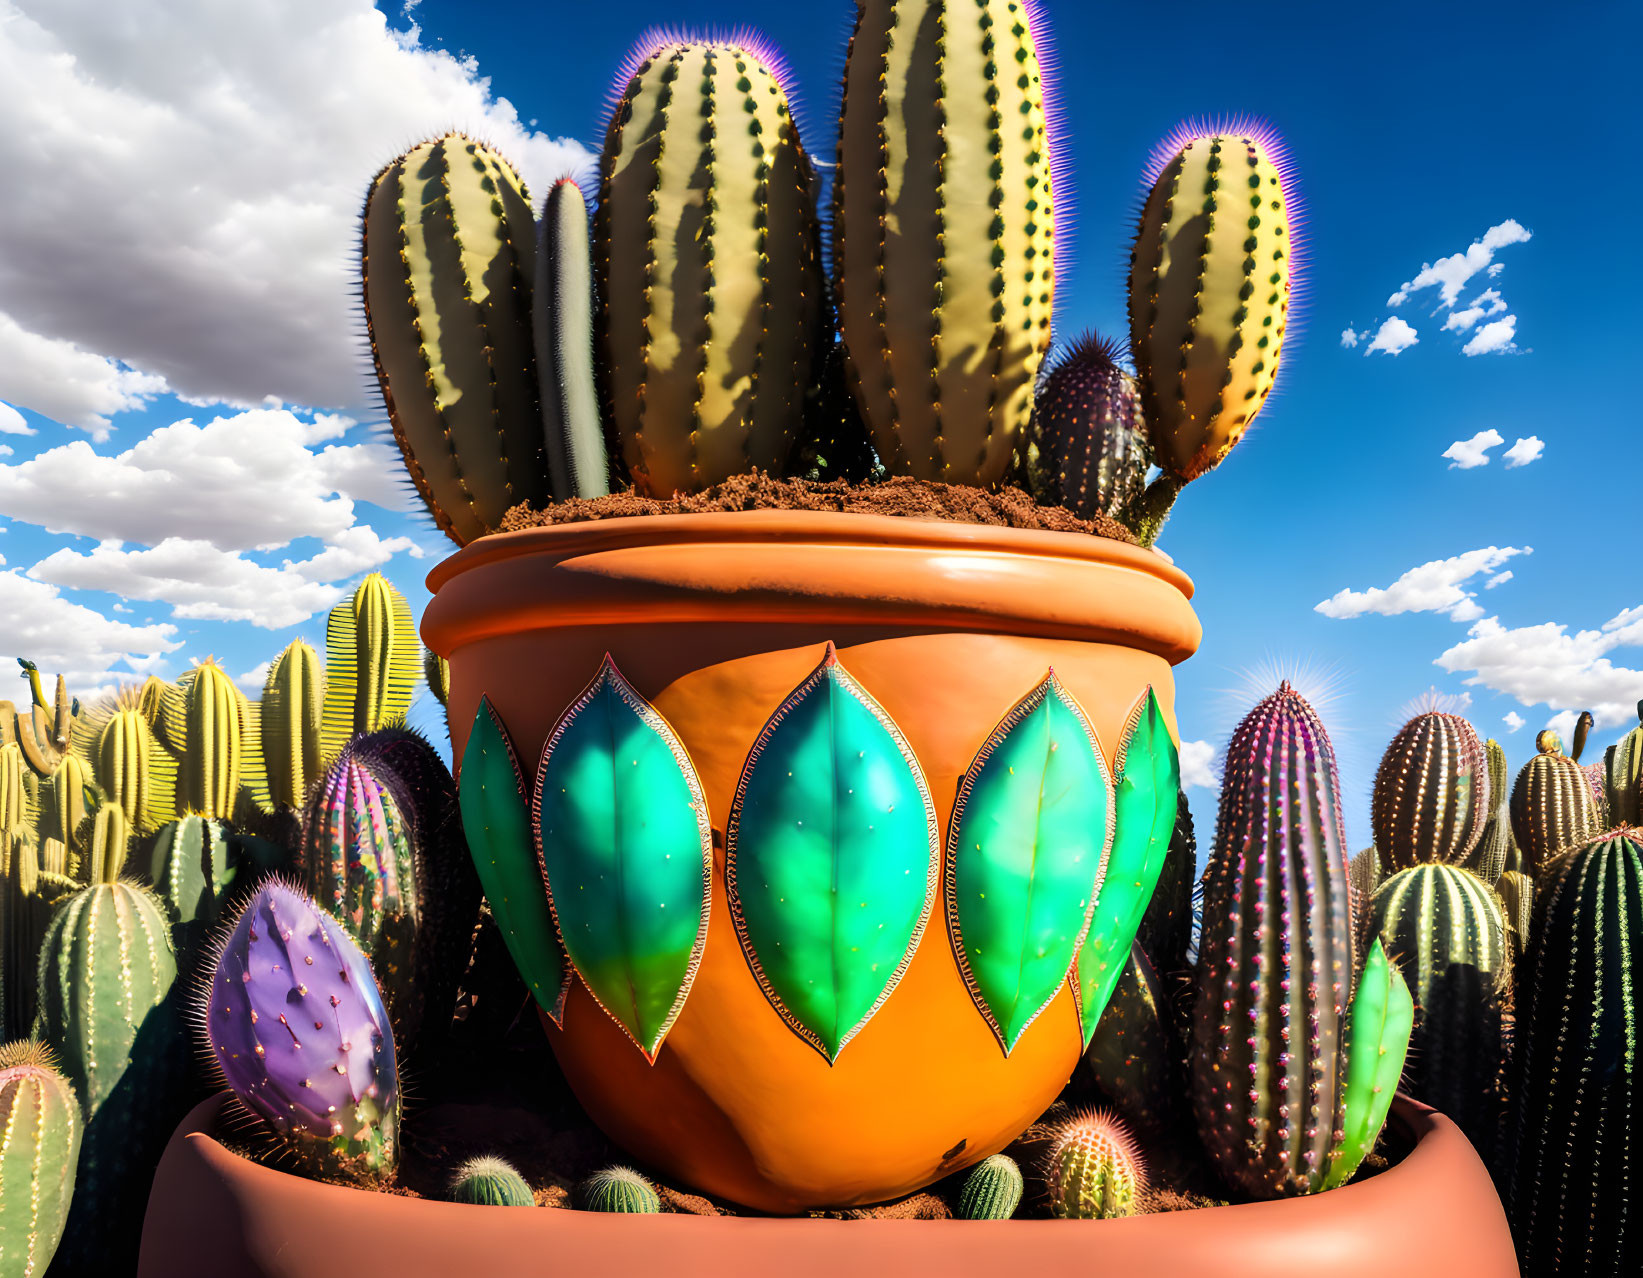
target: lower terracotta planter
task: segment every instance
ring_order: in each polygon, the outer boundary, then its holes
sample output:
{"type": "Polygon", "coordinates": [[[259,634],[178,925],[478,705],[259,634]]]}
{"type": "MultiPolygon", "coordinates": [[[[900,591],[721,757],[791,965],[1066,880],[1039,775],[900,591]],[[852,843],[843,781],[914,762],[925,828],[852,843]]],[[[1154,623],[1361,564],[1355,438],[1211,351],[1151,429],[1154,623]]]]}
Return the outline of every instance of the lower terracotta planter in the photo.
{"type": "Polygon", "coordinates": [[[194,1109],[173,1137],[157,1171],[148,1207],[139,1272],[141,1278],[374,1278],[447,1278],[449,1274],[619,1276],[837,1278],[838,1274],[1033,1275],[1145,1274],[1157,1278],[1265,1278],[1269,1275],[1328,1274],[1332,1278],[1506,1278],[1519,1273],[1504,1213],[1481,1160],[1453,1123],[1431,1109],[1399,1097],[1390,1120],[1411,1149],[1397,1164],[1372,1179],[1315,1197],[1098,1222],[1032,1220],[995,1222],[619,1216],[568,1210],[472,1207],[327,1185],[273,1170],[235,1155],[211,1137],[223,1101],[211,1100],[194,1109]]]}

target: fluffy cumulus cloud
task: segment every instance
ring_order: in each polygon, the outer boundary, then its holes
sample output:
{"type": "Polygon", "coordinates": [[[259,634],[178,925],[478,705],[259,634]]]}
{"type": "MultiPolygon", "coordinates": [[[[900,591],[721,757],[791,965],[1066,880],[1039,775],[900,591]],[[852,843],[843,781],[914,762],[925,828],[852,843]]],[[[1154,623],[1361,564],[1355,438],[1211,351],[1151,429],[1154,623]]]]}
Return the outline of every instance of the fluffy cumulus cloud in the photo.
{"type": "Polygon", "coordinates": [[[107,431],[111,417],[168,390],[193,401],[256,405],[268,400],[356,410],[369,404],[358,352],[347,337],[356,320],[350,274],[359,206],[370,175],[411,140],[455,127],[484,136],[515,162],[534,190],[591,159],[580,144],[531,131],[470,60],[421,45],[416,28],[397,32],[368,0],[133,0],[112,10],[101,0],[0,0],[0,173],[0,398],[92,432],[107,431]]]}
{"type": "Polygon", "coordinates": [[[17,409],[6,403],[0,401],[0,434],[6,434],[27,436],[36,434],[34,428],[30,427],[17,409]]]}
{"type": "Polygon", "coordinates": [[[1405,572],[1389,586],[1357,591],[1345,588],[1315,606],[1315,611],[1332,618],[1345,619],[1374,613],[1388,616],[1416,612],[1440,613],[1458,622],[1475,621],[1484,614],[1468,584],[1481,575],[1496,573],[1502,565],[1517,556],[1532,553],[1532,548],[1489,546],[1447,559],[1432,561],[1405,572]]]}
{"type": "Polygon", "coordinates": [[[1207,740],[1182,741],[1179,754],[1182,787],[1212,790],[1220,789],[1215,747],[1207,740]]]}
{"type": "Polygon", "coordinates": [[[1544,449],[1544,442],[1535,435],[1525,438],[1520,438],[1503,454],[1507,468],[1516,468],[1528,465],[1542,456],[1544,449]]]}
{"type": "Polygon", "coordinates": [[[1452,312],[1443,326],[1446,331],[1469,332],[1479,320],[1505,311],[1507,307],[1499,292],[1493,289],[1485,289],[1466,308],[1452,312]]]}
{"type": "Polygon", "coordinates": [[[1437,288],[1440,305],[1452,308],[1468,284],[1480,272],[1488,272],[1491,277],[1499,272],[1491,270],[1496,252],[1502,247],[1529,241],[1533,234],[1513,219],[1507,219],[1489,229],[1465,250],[1423,265],[1422,270],[1388,299],[1388,306],[1400,306],[1413,295],[1429,288],[1437,288]]]}
{"type": "Polygon", "coordinates": [[[1489,577],[1485,584],[1485,589],[1493,589],[1513,579],[1514,574],[1512,570],[1505,570],[1489,577]]]}
{"type": "Polygon", "coordinates": [[[142,677],[181,646],[174,624],[139,625],[119,621],[64,598],[57,586],[30,578],[15,569],[0,572],[0,615],[6,619],[6,651],[34,659],[43,670],[63,673],[79,693],[86,696],[89,686],[142,677]]]}
{"type": "Polygon", "coordinates": [[[1486,465],[1490,461],[1489,450],[1504,443],[1504,437],[1497,431],[1491,428],[1476,433],[1468,439],[1455,441],[1441,455],[1450,461],[1450,468],[1471,469],[1486,465]]]}
{"type": "Polygon", "coordinates": [[[1365,334],[1355,331],[1353,327],[1349,326],[1341,332],[1340,343],[1343,348],[1352,349],[1357,347],[1363,339],[1365,334]]]}
{"type": "Polygon", "coordinates": [[[1394,356],[1418,343],[1419,339],[1416,329],[1400,317],[1393,316],[1383,322],[1366,348],[1365,355],[1379,352],[1394,356]]]}
{"type": "Polygon", "coordinates": [[[1507,732],[1514,733],[1524,728],[1527,721],[1515,711],[1509,711],[1503,717],[1503,721],[1507,726],[1507,732]]]}
{"type": "Polygon", "coordinates": [[[1643,671],[1614,661],[1611,655],[1621,648],[1643,648],[1643,604],[1625,610],[1595,629],[1570,632],[1566,624],[1550,623],[1510,628],[1495,617],[1482,618],[1470,627],[1466,639],[1444,651],[1435,661],[1444,671],[1466,674],[1465,683],[1511,696],[1525,707],[1543,705],[1555,710],[1591,709],[1599,728],[1616,727],[1635,720],[1637,701],[1643,697],[1643,671]]]}
{"type": "Polygon", "coordinates": [[[1507,315],[1499,319],[1483,325],[1463,347],[1463,354],[1470,357],[1482,354],[1509,352],[1517,349],[1515,345],[1516,315],[1507,315]]]}

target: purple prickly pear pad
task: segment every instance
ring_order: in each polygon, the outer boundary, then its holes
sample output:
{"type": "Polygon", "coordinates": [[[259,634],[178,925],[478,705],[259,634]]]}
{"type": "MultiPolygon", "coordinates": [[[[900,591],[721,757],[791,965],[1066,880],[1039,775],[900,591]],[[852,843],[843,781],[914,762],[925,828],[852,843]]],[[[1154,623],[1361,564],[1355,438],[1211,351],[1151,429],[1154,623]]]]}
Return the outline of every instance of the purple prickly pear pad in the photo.
{"type": "Polygon", "coordinates": [[[212,976],[203,1020],[211,1058],[238,1099],[314,1170],[361,1179],[379,1179],[392,1171],[396,1151],[399,1102],[394,1044],[387,1013],[368,961],[339,924],[297,890],[273,880],[260,887],[227,935],[212,976]]]}

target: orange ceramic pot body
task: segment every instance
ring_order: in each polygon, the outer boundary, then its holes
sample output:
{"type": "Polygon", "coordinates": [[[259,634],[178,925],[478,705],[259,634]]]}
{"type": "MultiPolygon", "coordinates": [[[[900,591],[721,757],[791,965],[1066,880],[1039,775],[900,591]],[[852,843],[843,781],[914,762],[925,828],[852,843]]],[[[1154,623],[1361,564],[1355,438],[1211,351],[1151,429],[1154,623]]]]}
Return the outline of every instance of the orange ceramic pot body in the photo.
{"type": "Polygon", "coordinates": [[[1187,577],[1153,552],[1091,536],[836,513],[761,511],[615,520],[496,535],[470,545],[432,571],[422,637],[451,663],[449,717],[458,760],[482,695],[488,697],[509,731],[529,778],[552,728],[610,654],[624,676],[669,722],[697,768],[712,824],[714,856],[708,936],[690,995],[652,1065],[576,981],[551,1044],[579,1101],[612,1138],[665,1175],[736,1202],[773,1212],[870,1203],[900,1196],[1001,1149],[1048,1107],[1070,1077],[1082,1045],[1073,993],[1065,986],[1006,1056],[961,976],[942,910],[935,910],[899,985],[832,1064],[790,1029],[771,1005],[744,956],[725,898],[723,833],[744,762],[771,715],[835,643],[840,662],[896,722],[922,768],[944,829],[962,778],[998,721],[1051,670],[1086,712],[1109,766],[1128,713],[1151,686],[1174,732],[1172,666],[1193,653],[1201,637],[1187,577]]]}

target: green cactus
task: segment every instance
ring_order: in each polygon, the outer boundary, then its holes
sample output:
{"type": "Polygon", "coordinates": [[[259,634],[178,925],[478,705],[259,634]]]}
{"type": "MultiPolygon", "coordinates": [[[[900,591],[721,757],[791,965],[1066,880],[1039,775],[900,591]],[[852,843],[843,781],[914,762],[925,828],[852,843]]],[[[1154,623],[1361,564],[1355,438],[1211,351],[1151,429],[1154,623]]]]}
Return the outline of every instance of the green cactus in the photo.
{"type": "Polygon", "coordinates": [[[39,816],[41,838],[58,840],[78,858],[85,854],[85,824],[99,800],[91,768],[80,754],[70,754],[65,756],[57,770],[43,786],[39,816]]]}
{"type": "Polygon", "coordinates": [[[459,1167],[452,1179],[449,1192],[452,1202],[486,1206],[534,1207],[534,1199],[528,1183],[512,1165],[498,1157],[484,1156],[468,1160],[459,1167]]]}
{"type": "Polygon", "coordinates": [[[607,1212],[642,1214],[655,1214],[661,1211],[660,1199],[652,1185],[636,1171],[624,1166],[615,1166],[597,1171],[580,1186],[579,1195],[584,1210],[607,1212]]]}
{"type": "Polygon", "coordinates": [[[49,1266],[67,1222],[84,1128],[78,1099],[45,1044],[27,1041],[0,1046],[0,1273],[7,1278],[39,1278],[49,1266]]]}
{"type": "Polygon", "coordinates": [[[129,854],[131,842],[131,830],[122,808],[116,804],[104,803],[99,806],[92,819],[85,878],[88,884],[112,882],[122,873],[129,854]]]}
{"type": "Polygon", "coordinates": [[[1194,922],[1192,897],[1197,873],[1197,838],[1184,787],[1177,794],[1175,826],[1158,881],[1136,933],[1136,940],[1158,973],[1169,975],[1189,970],[1191,966],[1189,956],[1194,922]]]}
{"type": "Polygon", "coordinates": [[[1487,1160],[1493,1153],[1499,1122],[1506,1054],[1502,1017],[1511,981],[1504,920],[1494,891],[1474,874],[1451,865],[1422,865],[1395,873],[1382,884],[1370,903],[1370,926],[1407,981],[1416,1008],[1411,1057],[1404,1080],[1409,1094],[1441,1110],[1455,1121],[1487,1160]]]}
{"type": "Polygon", "coordinates": [[[1186,1111],[1183,1099],[1185,1080],[1182,1038],[1167,987],[1137,941],[1084,1054],[1081,1069],[1103,1101],[1166,1162],[1158,1169],[1168,1177],[1186,1111]]]}
{"type": "Polygon", "coordinates": [[[53,839],[42,850],[30,838],[0,839],[0,1039],[21,1038],[33,1032],[38,1004],[38,955],[54,907],[82,886],[67,875],[67,850],[53,839]]]}
{"type": "Polygon", "coordinates": [[[1512,847],[1512,833],[1509,806],[1508,770],[1504,750],[1497,741],[1491,738],[1484,743],[1487,760],[1491,809],[1477,842],[1470,853],[1456,863],[1476,874],[1488,884],[1495,885],[1506,870],[1512,847]]]}
{"type": "Polygon", "coordinates": [[[1041,504],[1065,506],[1084,519],[1117,515],[1142,492],[1150,460],[1135,379],[1119,365],[1121,345],[1088,333],[1064,351],[1052,354],[1039,378],[1031,423],[1023,441],[1029,487],[1041,504]]]}
{"type": "Polygon", "coordinates": [[[1416,1010],[1405,981],[1377,938],[1371,945],[1349,1011],[1347,1038],[1347,1079],[1343,1126],[1339,1146],[1332,1152],[1323,1189],[1332,1189],[1349,1181],[1378,1139],[1400,1080],[1408,1050],[1416,1010]]]}
{"type": "Polygon", "coordinates": [[[1534,881],[1527,875],[1520,872],[1505,871],[1495,887],[1501,904],[1509,951],[1509,965],[1515,971],[1530,942],[1535,900],[1534,881]]]}
{"type": "Polygon", "coordinates": [[[969,1171],[960,1189],[956,1213],[959,1218],[969,1220],[999,1220],[1012,1218],[1024,1193],[1024,1179],[1016,1162],[1005,1154],[995,1154],[982,1161],[969,1171]]]}
{"type": "Polygon", "coordinates": [[[327,626],[324,699],[319,755],[326,764],[335,759],[353,737],[373,732],[404,718],[417,689],[423,652],[411,612],[403,595],[379,573],[369,574],[350,598],[337,605],[329,615],[327,626]]]}
{"type": "Polygon", "coordinates": [[[321,768],[320,728],[325,692],[325,676],[316,650],[297,639],[284,650],[269,669],[261,701],[261,742],[269,802],[277,809],[299,809],[321,768]]]}
{"type": "Polygon", "coordinates": [[[1388,871],[1401,871],[1422,863],[1462,863],[1474,849],[1492,807],[1487,754],[1471,724],[1458,715],[1433,711],[1413,717],[1394,738],[1384,754],[1375,779],[1371,815],[1377,854],[1388,871]]]}
{"type": "Polygon", "coordinates": [[[1604,767],[1610,819],[1618,825],[1627,826],[1643,825],[1643,699],[1637,705],[1639,724],[1605,752],[1604,767]]]}
{"type": "Polygon", "coordinates": [[[373,180],[362,217],[362,295],[377,377],[397,443],[418,491],[441,530],[461,545],[498,528],[506,509],[520,502],[543,504],[549,493],[531,328],[535,233],[529,194],[511,166],[491,149],[458,133],[418,145],[384,168],[373,180]]]}
{"type": "Polygon", "coordinates": [[[786,462],[801,425],[804,391],[812,382],[822,290],[813,171],[790,112],[779,64],[772,70],[755,44],[663,41],[637,50],[606,131],[593,249],[602,308],[597,328],[613,425],[630,476],[640,491],[661,498],[698,490],[755,467],[778,472],[786,462]]]}
{"type": "Polygon", "coordinates": [[[150,854],[149,878],[166,903],[177,926],[177,945],[188,957],[197,957],[197,940],[220,916],[236,877],[236,867],[231,863],[229,833],[224,823],[197,816],[186,816],[163,827],[154,838],[150,854]]]}
{"type": "Polygon", "coordinates": [[[247,762],[247,738],[254,735],[246,699],[225,671],[210,657],[183,676],[167,699],[163,713],[166,738],[181,745],[177,797],[178,814],[193,813],[220,820],[232,820],[238,805],[247,762]]]}
{"type": "Polygon", "coordinates": [[[1042,57],[1047,51],[1030,9],[1012,0],[978,0],[974,5],[935,0],[860,0],[845,73],[834,203],[834,279],[850,382],[881,458],[892,473],[992,488],[1005,478],[1031,415],[1034,379],[1050,346],[1056,270],[1057,155],[1045,113],[1042,57]]]}
{"type": "Polygon", "coordinates": [[[1147,1184],[1145,1165],[1130,1134],[1118,1120],[1103,1112],[1094,1111],[1073,1117],[1055,1129],[1048,1174],[1051,1215],[1064,1219],[1111,1219],[1133,1215],[1147,1184]]]}
{"type": "Polygon", "coordinates": [[[1536,736],[1536,754],[1519,773],[1510,798],[1510,817],[1516,843],[1521,848],[1527,870],[1537,879],[1554,860],[1587,844],[1599,831],[1601,821],[1586,774],[1579,765],[1561,752],[1561,742],[1556,733],[1547,729],[1536,736]]]}
{"type": "Polygon", "coordinates": [[[1179,147],[1155,175],[1142,212],[1132,254],[1129,287],[1130,348],[1136,364],[1146,426],[1160,475],[1125,515],[1144,544],[1151,544],[1182,487],[1219,464],[1247,430],[1273,386],[1285,335],[1293,262],[1287,159],[1276,136],[1258,131],[1226,135],[1184,130],[1169,141],[1179,147]]]}
{"type": "Polygon", "coordinates": [[[1633,1171],[1639,1152],[1636,1116],[1643,1107],[1643,1015],[1638,1008],[1639,937],[1643,932],[1643,831],[1625,830],[1606,835],[1556,862],[1545,878],[1518,1008],[1521,1048],[1513,1097],[1512,1138],[1500,1171],[1523,1272],[1577,1278],[1587,1275],[1634,1275],[1643,1270],[1643,1228],[1638,1227],[1633,1171]]]}
{"type": "Polygon", "coordinates": [[[106,799],[120,806],[130,826],[141,836],[152,833],[175,816],[179,767],[177,756],[157,737],[152,723],[163,716],[157,711],[152,715],[144,709],[144,697],[152,701],[160,689],[146,687],[140,692],[123,692],[111,716],[96,737],[93,772],[106,799]]]}
{"type": "Polygon", "coordinates": [[[577,182],[565,177],[553,186],[544,204],[536,260],[533,324],[547,462],[554,499],[598,497],[609,492],[609,467],[594,368],[593,281],[587,206],[577,182]]]}

